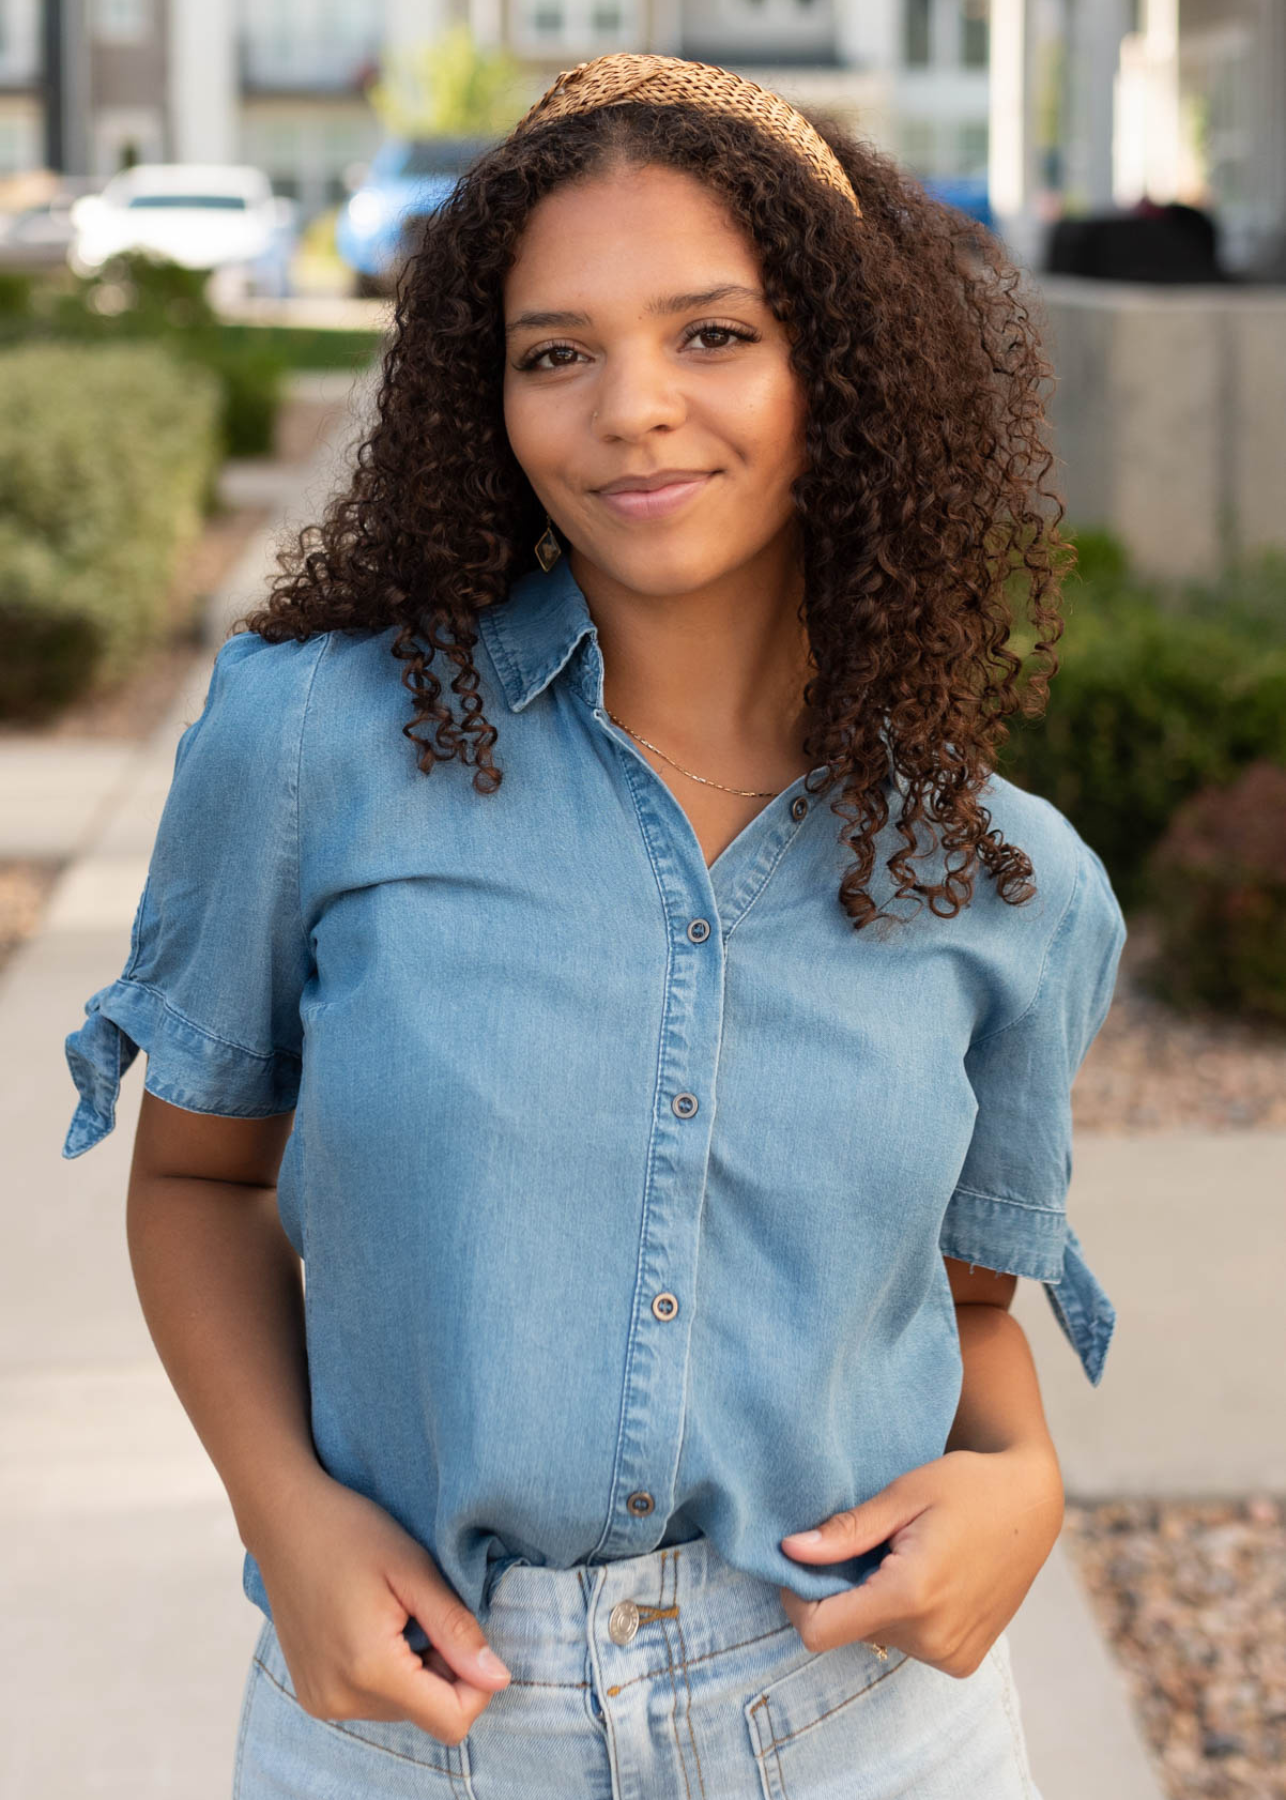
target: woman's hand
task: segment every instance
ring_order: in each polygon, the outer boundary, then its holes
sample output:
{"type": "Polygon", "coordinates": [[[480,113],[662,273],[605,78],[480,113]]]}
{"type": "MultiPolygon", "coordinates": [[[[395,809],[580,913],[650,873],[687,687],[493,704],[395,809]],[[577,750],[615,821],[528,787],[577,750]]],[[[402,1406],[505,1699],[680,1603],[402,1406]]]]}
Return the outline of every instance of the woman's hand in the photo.
{"type": "Polygon", "coordinates": [[[889,1540],[891,1549],[871,1576],[848,1592],[810,1603],[784,1587],[780,1590],[785,1608],[806,1646],[817,1652],[859,1639],[896,1648],[955,1677],[972,1675],[1013,1616],[1053,1547],[1062,1526],[1064,1501],[1060,1470],[1052,1445],[1038,1443],[990,1452],[956,1450],[904,1474],[872,1498],[823,1522],[819,1540],[803,1544],[799,1533],[781,1540],[782,1549],[797,1560],[815,1564],[844,1560],[889,1540]]]}
{"type": "Polygon", "coordinates": [[[329,1721],[350,1718],[411,1721],[443,1744],[458,1745],[510,1674],[489,1649],[480,1625],[443,1578],[429,1553],[377,1504],[317,1469],[278,1509],[281,1526],[257,1538],[251,1549],[262,1574],[278,1636],[299,1703],[312,1716],[329,1721]],[[402,1629],[413,1614],[428,1635],[431,1647],[421,1653],[409,1646],[402,1629]]]}

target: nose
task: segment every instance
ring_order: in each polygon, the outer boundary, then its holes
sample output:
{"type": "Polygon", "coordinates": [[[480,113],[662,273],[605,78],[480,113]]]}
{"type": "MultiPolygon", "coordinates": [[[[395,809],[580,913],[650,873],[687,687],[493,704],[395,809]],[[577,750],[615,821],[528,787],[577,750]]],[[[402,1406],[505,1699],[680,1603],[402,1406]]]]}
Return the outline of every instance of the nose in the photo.
{"type": "Polygon", "coordinates": [[[603,373],[594,392],[591,426],[596,436],[631,440],[657,428],[672,429],[685,422],[687,410],[678,374],[664,357],[642,350],[617,355],[603,373]]]}

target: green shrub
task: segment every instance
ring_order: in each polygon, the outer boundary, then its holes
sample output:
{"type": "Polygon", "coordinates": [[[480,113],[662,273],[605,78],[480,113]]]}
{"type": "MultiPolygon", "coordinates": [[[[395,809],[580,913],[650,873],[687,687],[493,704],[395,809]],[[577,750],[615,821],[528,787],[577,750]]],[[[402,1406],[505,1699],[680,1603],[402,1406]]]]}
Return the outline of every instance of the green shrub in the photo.
{"type": "Polygon", "coordinates": [[[1257,760],[1227,787],[1207,786],[1180,807],[1148,861],[1148,894],[1158,931],[1158,961],[1153,980],[1164,997],[1181,1006],[1203,1004],[1286,1025],[1286,767],[1257,760]]]}
{"type": "Polygon", "coordinates": [[[228,342],[217,325],[184,334],[173,347],[217,376],[221,389],[219,428],[223,456],[269,456],[274,450],[277,418],[282,401],[287,364],[272,348],[255,344],[228,342]]]}
{"type": "Polygon", "coordinates": [[[18,271],[0,271],[0,318],[25,318],[30,316],[33,286],[33,277],[18,271]]]}
{"type": "MultiPolygon", "coordinates": [[[[1055,803],[1104,859],[1123,906],[1143,899],[1146,860],[1180,803],[1206,784],[1226,784],[1257,758],[1286,763],[1286,582],[1272,607],[1270,582],[1260,586],[1256,608],[1232,606],[1224,618],[1213,602],[1186,608],[1161,586],[1133,579],[1106,539],[1097,539],[1064,589],[1066,625],[1046,712],[1039,721],[1014,719],[998,760],[999,772],[1055,803]]],[[[1015,632],[1015,648],[1030,651],[1031,633],[1015,632]]]]}
{"type": "Polygon", "coordinates": [[[201,529],[202,505],[218,455],[219,388],[213,375],[177,361],[153,344],[95,346],[36,343],[0,352],[0,623],[5,645],[0,712],[9,717],[38,716],[95,684],[121,676],[144,647],[163,638],[172,623],[165,606],[177,552],[201,529]]]}
{"type": "Polygon", "coordinates": [[[230,336],[206,298],[208,272],[188,269],[144,252],[132,251],[116,256],[93,277],[78,278],[70,289],[47,288],[36,299],[29,316],[0,320],[0,341],[12,344],[35,341],[107,345],[141,342],[159,343],[174,356],[214,373],[220,388],[219,430],[226,456],[271,455],[288,359],[274,343],[242,335],[230,336]]]}

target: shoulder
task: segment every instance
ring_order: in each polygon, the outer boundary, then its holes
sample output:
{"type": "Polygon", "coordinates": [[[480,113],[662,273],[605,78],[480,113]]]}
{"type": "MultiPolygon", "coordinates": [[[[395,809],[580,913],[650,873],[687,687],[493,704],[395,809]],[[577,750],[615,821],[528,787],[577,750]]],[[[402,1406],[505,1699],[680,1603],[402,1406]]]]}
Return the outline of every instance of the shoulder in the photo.
{"type": "Polygon", "coordinates": [[[249,631],[227,638],[216,654],[200,724],[203,736],[239,743],[249,754],[299,741],[306,723],[311,737],[319,719],[326,734],[342,734],[345,723],[358,721],[369,711],[405,703],[407,693],[400,681],[400,666],[390,654],[397,628],[380,631],[323,631],[303,640],[269,641],[249,631]]]}
{"type": "Polygon", "coordinates": [[[392,653],[401,628],[393,626],[384,629],[336,630],[329,633],[309,693],[302,756],[310,787],[352,793],[360,789],[386,791],[415,772],[414,759],[402,730],[414,717],[414,697],[402,677],[408,665],[392,653]]]}
{"type": "Polygon", "coordinates": [[[1054,969],[1065,966],[1080,971],[1080,978],[1104,966],[1114,969],[1126,936],[1126,923],[1103,860],[1058,808],[1046,799],[993,774],[980,795],[991,816],[992,826],[1006,841],[1025,852],[1031,862],[1036,895],[1018,906],[1002,901],[990,876],[983,874],[974,888],[984,910],[1002,922],[1009,951],[1021,951],[1022,966],[1040,968],[1039,991],[1048,987],[1054,969]]]}
{"type": "Polygon", "coordinates": [[[271,642],[252,632],[240,632],[226,639],[219,648],[215,658],[212,684],[235,688],[241,694],[261,694],[271,690],[280,692],[284,686],[308,676],[329,648],[334,632],[322,632],[302,641],[271,642]]]}
{"type": "Polygon", "coordinates": [[[1024,851],[1030,859],[1036,883],[1052,892],[1061,890],[1065,899],[1076,879],[1082,853],[1088,848],[1065,814],[1044,797],[1021,787],[993,772],[981,791],[980,798],[991,817],[992,829],[999,831],[1007,841],[1024,851]]]}
{"type": "Polygon", "coordinates": [[[326,650],[328,633],[302,642],[271,643],[248,631],[227,639],[216,652],[201,712],[183,731],[175,752],[175,779],[183,793],[211,787],[217,793],[258,793],[278,784],[270,772],[294,765],[316,669],[326,650]]]}
{"type": "Polygon", "coordinates": [[[223,731],[232,730],[255,739],[288,731],[302,719],[317,668],[327,651],[332,633],[323,633],[303,641],[270,642],[247,631],[226,639],[216,654],[201,719],[223,731]]]}

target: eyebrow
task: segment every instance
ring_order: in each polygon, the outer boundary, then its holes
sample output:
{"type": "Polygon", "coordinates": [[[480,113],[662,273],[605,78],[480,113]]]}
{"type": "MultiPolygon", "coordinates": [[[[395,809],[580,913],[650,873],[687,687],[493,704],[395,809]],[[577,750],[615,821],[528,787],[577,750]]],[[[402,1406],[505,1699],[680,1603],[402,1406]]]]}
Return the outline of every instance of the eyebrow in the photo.
{"type": "MultiPolygon", "coordinates": [[[[766,296],[762,291],[739,283],[727,283],[705,290],[651,298],[643,310],[649,315],[665,315],[705,308],[721,300],[740,299],[766,304],[766,296]]],[[[592,322],[588,314],[572,311],[533,311],[521,312],[505,329],[506,338],[523,329],[550,329],[566,327],[588,327],[592,322]]]]}

